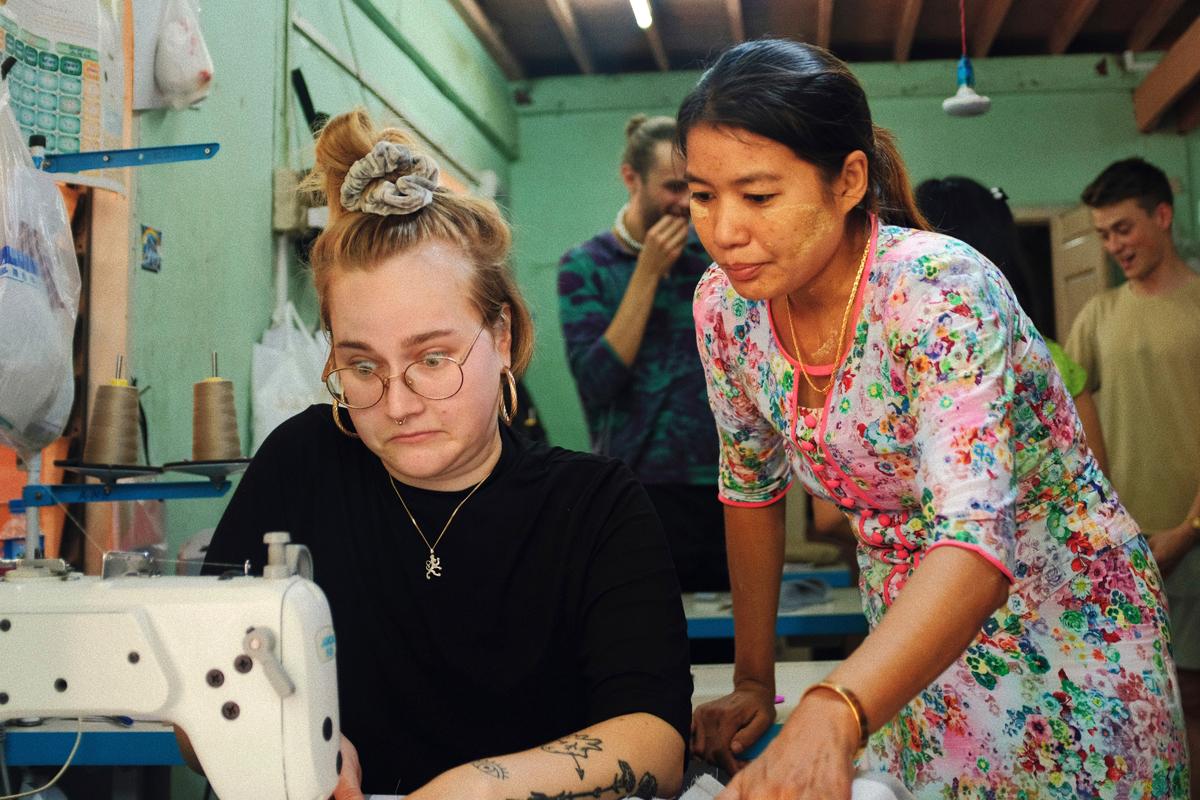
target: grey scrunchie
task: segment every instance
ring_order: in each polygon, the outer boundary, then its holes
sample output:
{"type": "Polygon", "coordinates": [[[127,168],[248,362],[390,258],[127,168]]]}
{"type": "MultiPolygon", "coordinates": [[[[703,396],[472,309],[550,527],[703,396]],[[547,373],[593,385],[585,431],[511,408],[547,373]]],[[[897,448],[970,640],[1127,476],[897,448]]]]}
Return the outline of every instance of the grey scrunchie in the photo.
{"type": "Polygon", "coordinates": [[[436,162],[426,155],[414,154],[407,146],[384,140],[376,143],[372,151],[351,166],[341,187],[340,197],[343,208],[382,215],[411,214],[429,205],[433,199],[433,190],[437,187],[439,172],[436,162]],[[408,173],[394,181],[380,179],[396,172],[408,173]]]}

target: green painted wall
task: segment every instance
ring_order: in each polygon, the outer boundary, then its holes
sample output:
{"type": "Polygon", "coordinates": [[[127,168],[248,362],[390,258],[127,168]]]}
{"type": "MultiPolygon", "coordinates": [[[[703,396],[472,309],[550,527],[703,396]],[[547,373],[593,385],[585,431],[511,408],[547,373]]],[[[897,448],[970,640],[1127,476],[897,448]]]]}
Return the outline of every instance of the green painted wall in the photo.
{"type": "MultiPolygon", "coordinates": [[[[151,389],[143,396],[150,432],[150,461],[158,463],[191,457],[191,385],[208,374],[209,352],[219,351],[222,375],[234,381],[243,449],[250,442],[250,348],[268,325],[274,304],[274,237],[271,227],[273,170],[278,166],[306,167],[312,164],[311,141],[285,75],[294,67],[302,68],[317,108],[332,115],[363,104],[384,121],[397,122],[397,113],[438,141],[453,159],[442,166],[461,180],[490,169],[507,185],[510,160],[502,151],[516,152],[517,120],[503,76],[445,0],[374,0],[380,16],[491,129],[501,148],[488,139],[364,12],[363,0],[279,0],[250,4],[239,0],[206,0],[201,23],[215,64],[214,88],[198,110],[136,113],[136,142],[142,147],[217,140],[223,149],[212,161],[140,169],[137,173],[132,218],[135,241],[143,224],[163,229],[163,270],[156,274],[137,269],[139,253],[131,252],[131,361],[140,385],[151,389]],[[339,58],[364,75],[383,98],[363,89],[339,58]],[[317,32],[320,47],[298,27],[317,32]]],[[[168,538],[172,551],[195,531],[215,525],[226,501],[183,500],[166,504],[168,538]]],[[[291,293],[309,319],[315,321],[315,302],[305,273],[293,263],[291,293]]]]}
{"type": "MultiPolygon", "coordinates": [[[[243,446],[247,442],[250,346],[267,323],[272,299],[271,199],[270,191],[275,145],[275,76],[278,71],[282,20],[273,4],[241,4],[226,0],[206,4],[202,23],[215,66],[213,90],[199,110],[143,112],[135,115],[137,144],[145,147],[208,141],[219,141],[222,150],[210,161],[141,168],[134,177],[130,331],[133,370],[141,386],[151,388],[142,396],[148,422],[151,464],[191,458],[192,384],[209,374],[209,353],[218,351],[222,375],[234,381],[243,446]],[[140,224],[163,230],[162,271],[156,274],[138,269],[140,224]],[[246,30],[260,31],[260,37],[245,37],[246,30]]],[[[199,529],[214,526],[225,501],[180,500],[165,504],[171,548],[199,529]]]]}
{"type": "MultiPolygon", "coordinates": [[[[447,172],[468,180],[490,170],[498,175],[515,228],[515,265],[539,326],[538,352],[527,379],[552,438],[558,444],[587,449],[585,429],[563,355],[555,293],[556,261],[564,250],[608,225],[624,198],[617,171],[624,122],[635,112],[672,114],[698,75],[691,72],[537,80],[511,87],[445,0],[374,0],[387,32],[364,12],[363,0],[284,0],[259,4],[209,0],[202,19],[218,73],[212,95],[198,111],[141,113],[137,119],[140,145],[217,140],[223,151],[211,162],[147,168],[138,173],[133,222],[164,229],[164,267],[160,275],[133,270],[132,360],[141,385],[153,387],[144,397],[151,430],[151,459],[157,463],[190,455],[190,384],[207,374],[208,352],[219,351],[224,375],[235,381],[243,443],[249,440],[249,370],[251,346],[268,324],[273,302],[272,170],[281,164],[300,169],[312,163],[311,142],[285,76],[292,67],[302,68],[317,108],[334,114],[360,104],[387,121],[399,113],[450,153],[447,172]],[[484,134],[388,37],[401,36],[490,130],[484,134]],[[511,89],[525,90],[532,102],[514,107],[511,89]],[[352,73],[356,68],[379,94],[363,87],[352,73]]],[[[976,63],[980,90],[994,98],[990,115],[969,121],[943,116],[939,101],[954,87],[950,62],[858,66],[878,121],[895,130],[915,180],[960,172],[1004,187],[1015,206],[1070,206],[1087,180],[1111,160],[1138,153],[1160,164],[1183,185],[1178,232],[1190,239],[1199,228],[1200,136],[1138,135],[1132,121],[1131,93],[1141,76],[1124,74],[1110,57],[1107,78],[1095,72],[1100,56],[992,60],[976,63]]],[[[217,521],[224,501],[175,501],[166,508],[171,544],[217,521]]],[[[316,304],[302,269],[292,264],[291,295],[311,321],[316,304]]]]}
{"type": "MultiPolygon", "coordinates": [[[[1196,187],[1200,185],[1200,133],[1185,138],[1171,133],[1139,134],[1134,126],[1131,98],[1141,74],[1125,74],[1110,57],[1107,77],[1096,72],[1099,56],[983,60],[976,63],[977,89],[993,98],[989,114],[974,119],[952,118],[941,112],[940,101],[955,89],[953,62],[920,62],[900,66],[872,64],[853,67],[867,90],[877,123],[893,129],[915,181],[959,173],[1005,189],[1014,207],[1074,205],[1083,186],[1112,160],[1138,154],[1160,165],[1183,185],[1177,229],[1182,237],[1193,237],[1200,226],[1196,187]]],[[[578,402],[566,365],[558,320],[555,284],[557,260],[565,250],[610,225],[625,196],[617,171],[625,122],[633,113],[673,114],[698,73],[681,73],[539,79],[524,86],[532,102],[519,107],[522,156],[513,167],[513,211],[517,232],[516,264],[538,324],[538,350],[527,381],[554,442],[586,450],[588,443],[578,402]]]]}

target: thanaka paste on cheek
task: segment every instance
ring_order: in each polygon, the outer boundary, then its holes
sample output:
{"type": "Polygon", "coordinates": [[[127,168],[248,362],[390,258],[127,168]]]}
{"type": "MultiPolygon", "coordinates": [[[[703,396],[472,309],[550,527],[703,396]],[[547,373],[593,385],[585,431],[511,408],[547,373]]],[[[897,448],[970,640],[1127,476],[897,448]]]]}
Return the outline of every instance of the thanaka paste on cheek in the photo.
{"type": "Polygon", "coordinates": [[[786,230],[794,231],[788,243],[787,252],[779,254],[787,258],[790,276],[801,281],[796,287],[802,286],[818,273],[823,265],[813,264],[814,258],[827,247],[828,238],[835,233],[836,225],[827,209],[818,204],[796,204],[772,210],[771,216],[778,216],[782,211],[787,213],[786,230]]]}

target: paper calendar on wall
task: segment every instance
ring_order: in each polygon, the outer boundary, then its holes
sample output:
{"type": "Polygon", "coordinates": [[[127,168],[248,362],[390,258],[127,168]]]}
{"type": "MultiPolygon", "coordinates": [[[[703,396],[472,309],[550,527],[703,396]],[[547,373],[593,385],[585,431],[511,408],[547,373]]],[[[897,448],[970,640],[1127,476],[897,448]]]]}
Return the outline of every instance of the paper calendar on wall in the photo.
{"type": "Polygon", "coordinates": [[[44,134],[47,153],[70,153],[120,147],[122,130],[123,58],[119,27],[107,3],[90,0],[9,0],[0,6],[0,53],[17,58],[17,64],[9,74],[12,108],[24,136],[44,134]]]}

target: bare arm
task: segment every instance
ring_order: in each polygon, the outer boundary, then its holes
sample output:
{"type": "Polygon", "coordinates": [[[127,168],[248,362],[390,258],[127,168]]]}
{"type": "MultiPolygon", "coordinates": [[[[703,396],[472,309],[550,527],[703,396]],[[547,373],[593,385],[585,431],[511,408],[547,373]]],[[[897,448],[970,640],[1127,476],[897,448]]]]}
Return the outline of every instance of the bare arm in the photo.
{"type": "Polygon", "coordinates": [[[1182,523],[1172,528],[1152,533],[1148,538],[1149,547],[1164,577],[1170,574],[1183,558],[1200,540],[1200,530],[1193,526],[1193,521],[1200,517],[1200,490],[1198,490],[1186,516],[1182,523]]]}
{"type": "Polygon", "coordinates": [[[449,770],[409,796],[412,800],[457,799],[468,797],[478,800],[580,800],[584,798],[669,797],[676,795],[682,788],[684,744],[678,732],[665,721],[651,714],[637,713],[613,718],[530,750],[482,759],[449,770]]]}
{"type": "Polygon", "coordinates": [[[1102,471],[1107,474],[1108,470],[1106,448],[1099,417],[1094,397],[1091,391],[1085,390],[1074,398],[1076,409],[1084,429],[1086,441],[1102,471]]]}
{"type": "Polygon", "coordinates": [[[822,538],[836,539],[853,538],[853,534],[846,516],[835,504],[821,498],[810,496],[810,500],[813,517],[813,532],[815,536],[822,538]]]}
{"type": "MultiPolygon", "coordinates": [[[[846,687],[858,697],[872,731],[885,723],[960,656],[980,630],[986,619],[1006,600],[1009,583],[1000,571],[986,560],[965,549],[949,546],[930,551],[882,620],[860,647],[828,676],[827,681],[846,687]]],[[[833,692],[819,691],[808,694],[767,749],[734,779],[729,788],[729,800],[747,800],[760,797],[815,798],[849,798],[853,756],[858,748],[859,732],[849,705],[833,692]]]]}
{"type": "Polygon", "coordinates": [[[851,656],[831,673],[828,680],[854,689],[874,730],[896,715],[920,690],[925,688],[963,653],[990,616],[1007,600],[1010,583],[996,567],[978,555],[961,547],[945,546],[930,551],[875,630],[851,656]],[[887,671],[879,670],[880,664],[889,664],[887,671]]]}
{"type": "Polygon", "coordinates": [[[188,735],[184,729],[176,725],[173,727],[177,745],[185,764],[195,772],[201,775],[205,774],[202,766],[188,735]]]}
{"type": "Polygon", "coordinates": [[[685,219],[668,215],[661,218],[648,230],[643,248],[639,255],[631,280],[612,320],[603,336],[626,367],[632,365],[641,346],[660,280],[664,277],[681,254],[687,237],[688,223],[685,219]]]}
{"type": "Polygon", "coordinates": [[[693,752],[734,773],[741,767],[737,757],[760,737],[774,720],[774,666],[775,634],[784,550],[784,502],[777,502],[769,506],[750,508],[726,506],[725,513],[727,550],[731,582],[735,631],[734,693],[697,708],[693,720],[693,752]]]}
{"type": "Polygon", "coordinates": [[[736,634],[734,684],[752,683],[764,686],[774,695],[774,665],[775,631],[782,572],[785,528],[784,504],[780,502],[760,508],[725,507],[727,551],[730,572],[734,620],[736,634]]]}

